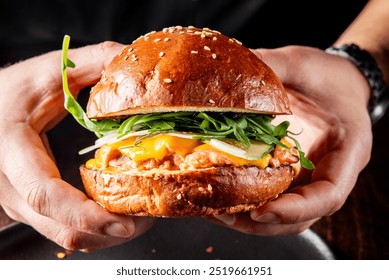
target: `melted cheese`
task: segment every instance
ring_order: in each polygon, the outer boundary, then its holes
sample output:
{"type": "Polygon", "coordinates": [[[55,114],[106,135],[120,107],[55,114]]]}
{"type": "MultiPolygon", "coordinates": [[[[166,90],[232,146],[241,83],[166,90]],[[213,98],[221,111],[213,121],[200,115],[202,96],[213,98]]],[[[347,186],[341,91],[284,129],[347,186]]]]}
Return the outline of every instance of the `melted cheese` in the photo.
{"type": "MultiPolygon", "coordinates": [[[[123,145],[120,147],[120,151],[123,155],[127,156],[137,163],[153,158],[158,160],[162,160],[167,156],[176,153],[183,157],[192,152],[193,148],[201,144],[200,140],[191,139],[187,139],[165,135],[159,135],[152,137],[143,139],[139,144],[134,146],[134,142],[123,145]]],[[[130,139],[130,141],[134,141],[134,139],[130,139]]]]}
{"type": "Polygon", "coordinates": [[[203,144],[200,140],[194,139],[188,139],[164,134],[160,134],[153,137],[143,139],[138,143],[136,143],[138,137],[133,137],[111,144],[107,144],[96,151],[95,158],[90,160],[86,163],[86,167],[90,169],[98,169],[108,166],[110,160],[121,154],[128,157],[137,164],[149,159],[163,160],[167,156],[171,155],[175,153],[183,157],[197,150],[211,150],[219,152],[228,157],[237,165],[254,165],[263,168],[267,167],[272,157],[270,154],[265,155],[261,160],[249,160],[241,158],[235,156],[217,149],[208,144],[203,144]]]}

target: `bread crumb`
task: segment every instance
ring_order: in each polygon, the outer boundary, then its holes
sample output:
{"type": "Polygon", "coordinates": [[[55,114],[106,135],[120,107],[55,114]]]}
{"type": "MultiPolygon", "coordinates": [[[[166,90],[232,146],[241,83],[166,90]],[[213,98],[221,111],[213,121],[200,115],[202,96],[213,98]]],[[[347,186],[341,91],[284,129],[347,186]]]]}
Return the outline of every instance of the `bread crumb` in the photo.
{"type": "Polygon", "coordinates": [[[213,253],[214,249],[213,246],[209,246],[205,249],[206,253],[210,254],[213,253]]]}
{"type": "Polygon", "coordinates": [[[62,252],[56,252],[56,257],[59,259],[63,259],[67,257],[69,255],[71,255],[72,251],[68,250],[63,251],[65,252],[61,251],[62,252]]]}

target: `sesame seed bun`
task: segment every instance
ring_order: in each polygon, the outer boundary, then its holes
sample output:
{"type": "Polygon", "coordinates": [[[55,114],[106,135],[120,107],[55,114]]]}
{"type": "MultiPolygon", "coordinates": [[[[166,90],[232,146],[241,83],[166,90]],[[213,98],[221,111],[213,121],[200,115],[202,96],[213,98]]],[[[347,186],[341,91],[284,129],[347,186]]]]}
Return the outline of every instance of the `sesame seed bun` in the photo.
{"type": "Polygon", "coordinates": [[[170,27],[158,32],[152,32],[140,37],[130,45],[125,47],[112,61],[102,76],[101,80],[93,87],[87,108],[87,116],[94,119],[115,118],[131,115],[160,112],[187,111],[239,112],[267,114],[290,114],[289,102],[283,86],[272,70],[247,48],[238,41],[211,30],[188,27],[170,27]]]}

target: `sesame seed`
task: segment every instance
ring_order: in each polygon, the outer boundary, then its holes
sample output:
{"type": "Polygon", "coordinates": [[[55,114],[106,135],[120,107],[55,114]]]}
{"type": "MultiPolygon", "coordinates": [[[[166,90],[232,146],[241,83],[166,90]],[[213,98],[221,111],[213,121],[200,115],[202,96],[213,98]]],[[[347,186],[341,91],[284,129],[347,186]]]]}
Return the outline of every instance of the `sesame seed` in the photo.
{"type": "Polygon", "coordinates": [[[210,51],[210,48],[208,46],[204,46],[204,49],[208,51],[210,51]]]}
{"type": "Polygon", "coordinates": [[[212,31],[217,34],[221,34],[221,32],[214,30],[212,31]]]}
{"type": "Polygon", "coordinates": [[[164,27],[166,28],[162,28],[164,29],[162,30],[164,34],[165,33],[168,32],[168,28],[164,27]]]}
{"type": "Polygon", "coordinates": [[[183,31],[180,31],[179,34],[185,34],[187,32],[183,31]]]}
{"type": "Polygon", "coordinates": [[[132,58],[132,60],[133,62],[139,60],[137,59],[139,58],[136,57],[132,58]]]}
{"type": "Polygon", "coordinates": [[[194,34],[199,35],[203,33],[199,31],[195,31],[194,34]]]}
{"type": "Polygon", "coordinates": [[[172,83],[173,81],[169,78],[165,78],[163,81],[166,83],[172,83]]]}
{"type": "Polygon", "coordinates": [[[189,28],[187,29],[194,29],[195,27],[191,25],[187,27],[189,28]]]}
{"type": "Polygon", "coordinates": [[[203,33],[207,36],[213,36],[213,33],[211,32],[205,32],[203,33]]]}
{"type": "Polygon", "coordinates": [[[212,104],[215,104],[215,101],[213,99],[209,99],[209,101],[208,102],[212,104]]]}
{"type": "Polygon", "coordinates": [[[162,57],[166,54],[164,52],[160,52],[159,55],[161,57],[162,57]]]}
{"type": "Polygon", "coordinates": [[[149,33],[152,34],[156,33],[156,31],[154,30],[149,33]]]}
{"type": "Polygon", "coordinates": [[[205,38],[207,36],[203,33],[201,33],[201,38],[205,38]]]}
{"type": "Polygon", "coordinates": [[[217,39],[217,37],[213,37],[213,39],[211,40],[216,41],[217,39]]]}
{"type": "Polygon", "coordinates": [[[176,30],[174,28],[169,28],[169,33],[172,33],[176,30]]]}
{"type": "Polygon", "coordinates": [[[208,31],[212,31],[210,28],[206,27],[204,27],[203,30],[208,31]]]}
{"type": "Polygon", "coordinates": [[[264,87],[266,84],[264,80],[261,80],[260,82],[264,87]]]}
{"type": "Polygon", "coordinates": [[[169,38],[165,38],[164,41],[165,42],[167,42],[171,40],[169,38]]]}
{"type": "Polygon", "coordinates": [[[158,42],[162,40],[160,38],[156,38],[154,41],[154,42],[158,42]]]}
{"type": "Polygon", "coordinates": [[[194,31],[190,29],[186,29],[188,30],[185,32],[190,33],[194,33],[194,31]]]}
{"type": "Polygon", "coordinates": [[[177,197],[178,200],[181,200],[182,199],[182,195],[180,194],[178,194],[177,197]]]}
{"type": "Polygon", "coordinates": [[[128,60],[129,56],[126,55],[124,58],[124,60],[128,60]]]}
{"type": "Polygon", "coordinates": [[[133,51],[133,48],[129,48],[127,52],[129,53],[133,51]]]}
{"type": "Polygon", "coordinates": [[[209,185],[207,187],[208,191],[212,191],[212,189],[213,189],[211,184],[207,184],[209,185]]]}
{"type": "Polygon", "coordinates": [[[118,53],[118,56],[120,56],[124,53],[122,51],[118,53]]]}
{"type": "Polygon", "coordinates": [[[179,30],[183,29],[183,27],[179,25],[175,27],[179,30]]]}
{"type": "Polygon", "coordinates": [[[192,49],[191,54],[198,54],[198,51],[193,50],[192,49]]]}
{"type": "Polygon", "coordinates": [[[149,40],[151,38],[147,36],[146,37],[145,35],[144,40],[149,40]]]}
{"type": "Polygon", "coordinates": [[[132,54],[131,57],[134,58],[136,57],[136,54],[132,54]]]}
{"type": "Polygon", "coordinates": [[[217,57],[217,56],[214,52],[212,55],[213,60],[214,59],[218,58],[217,57]]]}
{"type": "Polygon", "coordinates": [[[101,75],[104,75],[105,71],[106,70],[102,70],[101,73],[101,75]]]}
{"type": "Polygon", "coordinates": [[[230,37],[228,41],[231,43],[233,43],[235,41],[232,39],[230,37]]]}
{"type": "Polygon", "coordinates": [[[243,44],[238,40],[234,38],[233,40],[238,44],[241,45],[243,44]]]}

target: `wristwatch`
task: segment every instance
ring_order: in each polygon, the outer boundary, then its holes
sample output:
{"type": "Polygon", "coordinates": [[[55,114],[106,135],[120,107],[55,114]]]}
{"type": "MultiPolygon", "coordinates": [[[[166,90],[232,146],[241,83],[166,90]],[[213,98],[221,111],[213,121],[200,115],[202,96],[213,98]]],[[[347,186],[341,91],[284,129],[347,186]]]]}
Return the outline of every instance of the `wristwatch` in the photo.
{"type": "Polygon", "coordinates": [[[369,103],[369,113],[371,120],[373,124],[377,122],[385,113],[389,105],[389,94],[388,87],[384,81],[382,72],[379,67],[377,63],[370,53],[362,49],[355,44],[344,44],[337,48],[333,47],[330,47],[325,50],[325,52],[343,57],[351,61],[361,72],[366,78],[370,87],[371,93],[369,103]]]}

